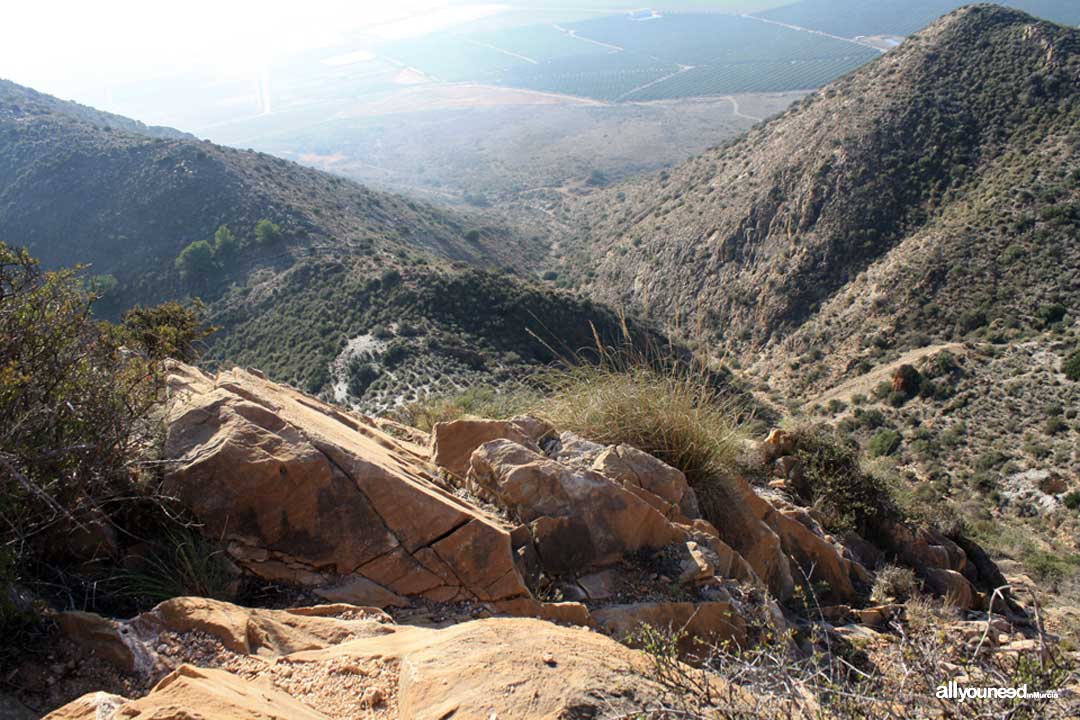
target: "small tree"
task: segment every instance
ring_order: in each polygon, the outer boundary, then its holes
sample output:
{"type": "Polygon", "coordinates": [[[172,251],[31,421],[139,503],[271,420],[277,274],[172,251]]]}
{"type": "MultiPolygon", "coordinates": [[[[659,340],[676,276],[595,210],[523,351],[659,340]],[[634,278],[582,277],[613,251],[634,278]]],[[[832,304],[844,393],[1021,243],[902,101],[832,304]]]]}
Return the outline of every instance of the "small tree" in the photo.
{"type": "Polygon", "coordinates": [[[192,243],[185,248],[176,259],[175,266],[185,280],[190,281],[201,280],[213,272],[216,268],[213,248],[207,240],[201,240],[192,243]]]}
{"type": "Polygon", "coordinates": [[[201,355],[200,341],[214,332],[216,328],[208,328],[200,324],[205,306],[197,298],[191,305],[186,306],[174,301],[148,308],[138,306],[126,312],[123,317],[123,331],[139,348],[148,360],[156,360],[171,358],[191,363],[201,355]]]}
{"type": "Polygon", "coordinates": [[[222,225],[217,230],[214,237],[214,257],[223,265],[227,266],[233,263],[239,254],[242,248],[242,244],[232,232],[227,225],[222,225]]]}
{"type": "Polygon", "coordinates": [[[255,228],[255,236],[258,244],[264,246],[275,244],[282,239],[282,232],[280,226],[265,218],[258,221],[255,228]]]}

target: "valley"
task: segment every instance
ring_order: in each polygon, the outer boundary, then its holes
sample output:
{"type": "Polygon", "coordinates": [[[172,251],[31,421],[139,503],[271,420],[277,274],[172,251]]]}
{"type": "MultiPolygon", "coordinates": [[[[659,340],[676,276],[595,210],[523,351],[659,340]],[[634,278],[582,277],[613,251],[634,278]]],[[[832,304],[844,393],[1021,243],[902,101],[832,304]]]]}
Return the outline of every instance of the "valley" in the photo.
{"type": "Polygon", "coordinates": [[[1030,0],[964,6],[951,0],[666,2],[650,8],[511,1],[496,7],[457,2],[359,30],[344,23],[334,44],[279,55],[252,81],[192,74],[111,89],[109,109],[155,107],[129,118],[0,79],[0,633],[0,718],[34,719],[611,718],[1075,718],[1080,711],[1080,24],[1072,3],[1030,0]],[[1047,696],[953,699],[951,688],[1024,687],[1047,696]]]}

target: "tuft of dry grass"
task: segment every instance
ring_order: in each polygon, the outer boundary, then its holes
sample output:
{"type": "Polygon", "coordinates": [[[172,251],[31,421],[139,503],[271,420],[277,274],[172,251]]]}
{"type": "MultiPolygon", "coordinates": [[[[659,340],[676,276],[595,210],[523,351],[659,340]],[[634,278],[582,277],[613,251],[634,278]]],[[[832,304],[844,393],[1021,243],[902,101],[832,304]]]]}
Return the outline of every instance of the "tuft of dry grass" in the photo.
{"type": "Polygon", "coordinates": [[[395,409],[389,415],[394,420],[429,433],[437,423],[451,421],[467,417],[474,417],[490,419],[506,419],[527,411],[535,400],[535,392],[528,387],[508,388],[498,388],[479,385],[454,394],[429,396],[395,409]]]}
{"type": "Polygon", "coordinates": [[[626,346],[613,349],[596,344],[600,361],[570,363],[546,377],[547,394],[533,410],[561,430],[571,431],[600,444],[629,444],[683,471],[697,495],[708,518],[710,505],[730,496],[723,491],[730,478],[738,472],[737,461],[749,414],[738,398],[727,394],[719,376],[701,361],[666,358],[656,351],[644,352],[626,346]]]}

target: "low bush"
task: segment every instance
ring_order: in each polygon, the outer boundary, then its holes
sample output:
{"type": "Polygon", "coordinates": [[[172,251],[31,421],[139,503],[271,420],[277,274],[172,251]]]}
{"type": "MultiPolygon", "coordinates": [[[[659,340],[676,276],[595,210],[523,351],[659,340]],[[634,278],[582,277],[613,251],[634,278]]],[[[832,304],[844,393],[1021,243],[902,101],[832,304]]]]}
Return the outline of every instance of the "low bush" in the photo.
{"type": "Polygon", "coordinates": [[[94,528],[119,537],[154,537],[172,521],[155,497],[156,476],[137,461],[160,445],[161,425],[153,420],[163,383],[162,357],[174,351],[192,357],[201,336],[197,310],[177,305],[132,311],[120,326],[98,321],[91,314],[95,297],[75,270],[46,272],[25,252],[0,244],[0,620],[5,641],[22,633],[33,618],[34,598],[94,604],[108,601],[107,593],[99,592],[101,576],[68,538],[75,532],[94,528]]]}
{"type": "Polygon", "coordinates": [[[876,572],[871,593],[871,600],[878,603],[905,602],[911,598],[918,589],[918,582],[912,569],[905,567],[893,565],[887,565],[876,572]]]}
{"type": "Polygon", "coordinates": [[[854,531],[871,540],[879,536],[883,525],[888,521],[900,519],[901,512],[888,484],[880,477],[863,471],[859,463],[858,444],[827,427],[804,426],[794,431],[798,456],[802,462],[806,479],[805,502],[815,505],[822,514],[826,527],[833,531],[854,531]]]}
{"type": "Polygon", "coordinates": [[[1063,365],[1063,371],[1067,378],[1072,381],[1080,382],[1080,349],[1065,359],[1063,365]]]}
{"type": "Polygon", "coordinates": [[[877,432],[870,440],[867,447],[868,454],[873,457],[879,457],[893,455],[899,450],[903,439],[900,433],[894,430],[888,429],[877,432]]]}
{"type": "Polygon", "coordinates": [[[512,390],[487,386],[476,386],[459,393],[447,395],[432,395],[396,409],[392,413],[393,419],[429,433],[438,422],[447,422],[467,417],[495,419],[506,419],[527,411],[536,400],[535,392],[525,386],[512,390]]]}

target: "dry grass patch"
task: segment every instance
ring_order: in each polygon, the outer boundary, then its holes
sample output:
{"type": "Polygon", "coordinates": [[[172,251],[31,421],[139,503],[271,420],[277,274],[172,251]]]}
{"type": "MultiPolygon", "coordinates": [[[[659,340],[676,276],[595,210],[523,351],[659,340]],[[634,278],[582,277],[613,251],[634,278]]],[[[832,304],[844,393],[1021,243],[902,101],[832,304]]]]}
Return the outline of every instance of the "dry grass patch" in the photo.
{"type": "Polygon", "coordinates": [[[631,445],[683,471],[697,494],[706,517],[714,516],[710,509],[730,496],[724,490],[739,469],[737,459],[751,413],[740,400],[726,392],[721,380],[707,368],[696,362],[672,362],[665,367],[640,355],[605,351],[599,364],[578,365],[553,373],[548,382],[551,391],[535,408],[537,413],[561,430],[571,431],[598,443],[631,445]]]}

